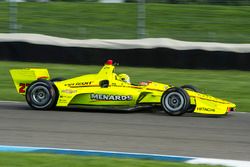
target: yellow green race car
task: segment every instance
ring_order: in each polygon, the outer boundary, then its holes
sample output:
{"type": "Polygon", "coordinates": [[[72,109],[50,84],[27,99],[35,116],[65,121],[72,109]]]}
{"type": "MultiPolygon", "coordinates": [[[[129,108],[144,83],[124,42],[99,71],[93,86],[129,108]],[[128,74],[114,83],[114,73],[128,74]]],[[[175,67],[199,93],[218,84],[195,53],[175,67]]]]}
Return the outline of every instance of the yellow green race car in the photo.
{"type": "Polygon", "coordinates": [[[34,109],[43,110],[53,109],[55,107],[65,107],[76,106],[88,108],[114,109],[117,110],[131,110],[152,107],[163,109],[167,114],[175,116],[190,112],[205,114],[222,115],[226,114],[231,111],[235,111],[236,105],[230,102],[201,93],[194,87],[190,85],[185,85],[181,87],[175,87],[171,85],[155,82],[141,82],[140,84],[136,85],[130,83],[129,78],[126,74],[117,75],[114,71],[115,67],[112,60],[108,60],[103,67],[98,73],[84,75],[70,79],[63,80],[59,79],[53,79],[51,80],[47,69],[38,69],[34,68],[24,69],[14,69],[10,70],[11,75],[18,93],[24,95],[25,95],[27,103],[34,109]]]}

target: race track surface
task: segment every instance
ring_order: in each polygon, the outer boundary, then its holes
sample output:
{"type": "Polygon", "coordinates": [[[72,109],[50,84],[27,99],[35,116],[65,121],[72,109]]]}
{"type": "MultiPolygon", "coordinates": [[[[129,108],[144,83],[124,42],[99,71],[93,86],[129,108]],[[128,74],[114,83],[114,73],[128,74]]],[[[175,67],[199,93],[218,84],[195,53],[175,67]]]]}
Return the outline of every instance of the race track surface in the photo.
{"type": "Polygon", "coordinates": [[[130,113],[126,112],[91,111],[87,110],[79,111],[62,109],[58,111],[38,111],[32,110],[24,103],[18,103],[0,102],[0,145],[38,146],[45,147],[54,147],[78,149],[84,149],[113,151],[134,152],[179,155],[214,158],[232,159],[239,160],[250,160],[250,113],[232,113],[226,117],[203,116],[190,114],[180,117],[174,117],[168,116],[162,112],[144,111],[139,111],[130,113]]]}

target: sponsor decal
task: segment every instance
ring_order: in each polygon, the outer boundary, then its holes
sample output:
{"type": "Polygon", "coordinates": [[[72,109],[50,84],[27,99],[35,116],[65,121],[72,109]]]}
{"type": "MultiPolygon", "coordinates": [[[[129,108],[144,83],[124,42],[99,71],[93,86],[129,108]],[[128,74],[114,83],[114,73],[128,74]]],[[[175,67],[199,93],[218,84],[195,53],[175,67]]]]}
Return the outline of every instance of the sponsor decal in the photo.
{"type": "Polygon", "coordinates": [[[63,85],[65,86],[71,87],[78,86],[84,86],[91,85],[92,81],[88,82],[84,82],[70,83],[63,85]]]}
{"type": "Polygon", "coordinates": [[[57,102],[61,103],[65,103],[69,102],[65,99],[59,99],[59,101],[57,102]]]}
{"type": "Polygon", "coordinates": [[[78,92],[76,91],[78,90],[66,89],[61,91],[63,92],[62,93],[70,94],[78,92]]]}
{"type": "Polygon", "coordinates": [[[132,100],[132,96],[130,95],[117,95],[101,94],[91,94],[90,97],[92,100],[97,100],[112,101],[128,101],[132,100]]]}
{"type": "Polygon", "coordinates": [[[198,111],[202,111],[215,112],[215,109],[211,108],[202,107],[198,107],[197,109],[198,111]]]}

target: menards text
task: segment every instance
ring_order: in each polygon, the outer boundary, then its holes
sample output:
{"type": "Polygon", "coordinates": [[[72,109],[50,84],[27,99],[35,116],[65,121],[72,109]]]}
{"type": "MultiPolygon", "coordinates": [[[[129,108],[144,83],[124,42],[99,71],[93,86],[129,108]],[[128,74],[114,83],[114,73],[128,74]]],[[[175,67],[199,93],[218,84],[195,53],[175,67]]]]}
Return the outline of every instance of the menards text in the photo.
{"type": "Polygon", "coordinates": [[[101,94],[92,94],[91,93],[90,98],[94,100],[98,100],[113,101],[128,101],[132,100],[132,96],[130,95],[117,95],[101,94]]]}

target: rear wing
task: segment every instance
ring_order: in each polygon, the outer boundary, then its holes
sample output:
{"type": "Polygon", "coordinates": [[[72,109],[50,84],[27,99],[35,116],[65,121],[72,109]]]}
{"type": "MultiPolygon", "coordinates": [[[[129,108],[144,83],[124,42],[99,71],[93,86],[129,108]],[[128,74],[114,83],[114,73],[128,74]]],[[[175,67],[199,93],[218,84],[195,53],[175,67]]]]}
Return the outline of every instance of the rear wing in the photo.
{"type": "Polygon", "coordinates": [[[44,79],[49,80],[50,78],[49,74],[47,69],[31,68],[27,68],[25,69],[11,69],[10,72],[12,78],[17,91],[20,94],[25,95],[26,90],[29,85],[34,81],[38,79],[44,79]]]}

